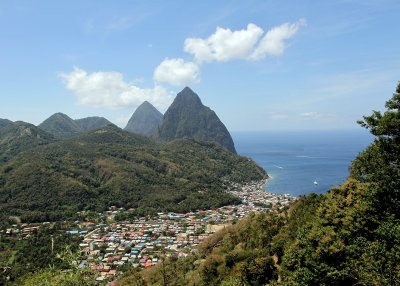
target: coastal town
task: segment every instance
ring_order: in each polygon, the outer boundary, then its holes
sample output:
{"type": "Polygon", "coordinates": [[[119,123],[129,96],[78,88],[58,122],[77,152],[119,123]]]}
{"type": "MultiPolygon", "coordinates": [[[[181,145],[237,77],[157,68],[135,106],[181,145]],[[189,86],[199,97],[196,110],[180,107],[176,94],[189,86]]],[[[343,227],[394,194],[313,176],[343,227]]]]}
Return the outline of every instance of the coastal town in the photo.
{"type": "MultiPolygon", "coordinates": [[[[132,266],[136,268],[149,267],[161,262],[168,256],[184,257],[192,252],[196,252],[198,245],[218,230],[236,222],[251,213],[256,213],[273,211],[288,205],[297,199],[289,194],[283,195],[268,193],[263,188],[267,181],[263,180],[242,185],[233,183],[227,191],[241,199],[242,203],[238,205],[226,206],[213,210],[201,210],[185,213],[159,213],[153,217],[142,217],[127,221],[116,221],[115,218],[118,214],[133,211],[112,206],[104,213],[99,213],[104,219],[105,223],[96,223],[88,221],[82,222],[77,222],[74,229],[65,230],[70,234],[80,236],[82,240],[79,246],[82,253],[81,260],[72,262],[81,269],[90,269],[98,272],[95,279],[100,284],[112,285],[117,276],[121,274],[124,266],[132,266]]],[[[26,226],[21,229],[21,234],[29,235],[32,231],[37,230],[41,226],[26,226]]],[[[16,230],[8,229],[7,231],[11,233],[16,230]]]]}

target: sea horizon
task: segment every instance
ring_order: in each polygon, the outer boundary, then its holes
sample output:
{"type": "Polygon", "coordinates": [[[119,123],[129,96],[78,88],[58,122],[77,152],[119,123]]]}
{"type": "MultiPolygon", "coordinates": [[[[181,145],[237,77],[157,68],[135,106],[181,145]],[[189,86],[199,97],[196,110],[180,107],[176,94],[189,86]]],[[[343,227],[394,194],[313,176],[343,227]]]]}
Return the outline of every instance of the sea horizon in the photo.
{"type": "Polygon", "coordinates": [[[231,132],[238,154],[246,156],[252,159],[262,167],[268,174],[270,178],[264,188],[267,192],[279,194],[289,194],[296,197],[313,193],[325,193],[333,187],[344,183],[349,175],[348,169],[353,159],[373,141],[373,137],[367,130],[361,129],[302,131],[251,131],[231,132]]]}

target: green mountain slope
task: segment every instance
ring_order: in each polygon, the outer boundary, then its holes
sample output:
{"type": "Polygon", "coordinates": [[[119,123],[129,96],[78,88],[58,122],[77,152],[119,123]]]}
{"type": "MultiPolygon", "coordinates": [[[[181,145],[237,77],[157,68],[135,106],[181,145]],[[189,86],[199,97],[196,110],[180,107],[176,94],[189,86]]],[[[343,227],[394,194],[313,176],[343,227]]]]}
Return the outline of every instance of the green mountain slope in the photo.
{"type": "Polygon", "coordinates": [[[81,134],[84,130],[75,121],[65,114],[61,113],[56,113],[51,116],[40,124],[38,127],[43,130],[54,135],[56,138],[61,139],[70,138],[77,135],[81,134]]]}
{"type": "Polygon", "coordinates": [[[124,130],[140,134],[144,134],[150,136],[154,131],[161,123],[164,116],[152,105],[149,102],[145,101],[137,108],[128,122],[124,130]]]}
{"type": "Polygon", "coordinates": [[[45,145],[55,141],[54,136],[46,132],[31,124],[20,121],[17,121],[6,126],[0,129],[0,165],[4,163],[12,158],[16,155],[20,153],[34,148],[38,146],[45,145]]]}
{"type": "Polygon", "coordinates": [[[177,95],[174,101],[165,114],[161,125],[154,131],[153,136],[156,139],[168,142],[178,138],[193,138],[204,141],[212,141],[217,142],[235,154],[236,152],[232,138],[225,126],[211,109],[203,105],[199,97],[190,88],[186,87],[179,93],[177,95]]]}
{"type": "Polygon", "coordinates": [[[217,144],[200,142],[192,139],[182,139],[165,145],[157,143],[148,137],[124,131],[113,125],[107,126],[90,131],[75,138],[54,143],[22,153],[7,163],[0,171],[0,206],[3,213],[21,215],[24,220],[51,220],[51,216],[59,218],[67,214],[73,214],[79,210],[87,209],[103,211],[112,205],[136,208],[137,212],[143,214],[158,211],[186,211],[198,208],[209,208],[237,202],[237,199],[224,192],[222,185],[227,180],[238,182],[265,178],[266,174],[264,170],[247,158],[238,156],[226,150],[217,144]]]}
{"type": "Polygon", "coordinates": [[[1,128],[8,125],[12,123],[13,122],[7,119],[1,119],[0,117],[0,128],[1,128]]]}
{"type": "Polygon", "coordinates": [[[77,124],[82,130],[84,132],[89,131],[89,130],[101,127],[105,125],[111,124],[112,123],[103,117],[99,117],[95,116],[93,117],[88,117],[74,120],[77,124]]]}

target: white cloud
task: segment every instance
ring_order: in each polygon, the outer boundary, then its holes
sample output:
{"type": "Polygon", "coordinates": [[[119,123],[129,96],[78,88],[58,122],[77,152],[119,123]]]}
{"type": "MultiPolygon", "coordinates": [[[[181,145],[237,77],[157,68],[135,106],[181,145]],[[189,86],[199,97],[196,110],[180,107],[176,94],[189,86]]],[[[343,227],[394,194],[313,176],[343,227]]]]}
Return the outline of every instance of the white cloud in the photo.
{"type": "Polygon", "coordinates": [[[165,109],[171,102],[173,97],[171,93],[167,91],[164,87],[157,85],[153,88],[140,88],[134,85],[134,82],[125,82],[122,74],[118,72],[96,72],[89,74],[83,70],[75,67],[73,72],[67,74],[63,73],[59,75],[64,79],[65,86],[74,92],[78,98],[78,104],[94,107],[112,108],[112,109],[128,107],[134,107],[140,105],[143,101],[147,100],[160,109],[165,109]]]}
{"type": "Polygon", "coordinates": [[[218,61],[223,62],[239,59],[252,60],[261,60],[267,55],[282,55],[286,47],[284,41],[292,37],[302,25],[305,25],[305,20],[301,19],[297,22],[292,24],[287,23],[269,30],[261,40],[261,38],[264,33],[263,29],[252,23],[248,24],[246,29],[233,31],[229,29],[217,27],[216,32],[206,39],[196,38],[186,38],[184,45],[184,51],[194,56],[194,62],[186,62],[181,58],[165,59],[155,68],[153,77],[156,82],[164,82],[176,86],[181,86],[194,84],[199,82],[199,65],[204,62],[218,61]]]}
{"type": "Polygon", "coordinates": [[[266,55],[278,56],[282,55],[286,47],[284,40],[287,40],[294,36],[300,27],[306,25],[306,19],[301,19],[295,23],[285,23],[280,26],[272,28],[273,29],[269,30],[249,57],[249,59],[254,60],[259,60],[264,59],[266,55]]]}
{"type": "Polygon", "coordinates": [[[172,59],[167,58],[154,70],[154,80],[160,82],[165,82],[175,86],[182,86],[187,85],[194,84],[199,82],[199,69],[198,65],[192,62],[184,62],[182,58],[172,59]]]}
{"type": "Polygon", "coordinates": [[[195,58],[199,63],[204,61],[209,62],[214,60],[219,61],[227,61],[235,59],[243,59],[247,57],[263,33],[263,29],[254,24],[250,23],[245,30],[232,31],[228,29],[217,27],[216,32],[206,39],[196,38],[189,38],[185,40],[184,49],[187,52],[194,55],[195,58]]]}
{"type": "Polygon", "coordinates": [[[293,37],[300,27],[306,25],[306,19],[301,19],[295,23],[285,23],[280,26],[275,27],[268,31],[262,39],[261,38],[264,33],[263,29],[252,23],[248,24],[247,29],[232,31],[228,29],[217,27],[216,32],[206,39],[196,38],[189,38],[185,40],[184,51],[194,55],[195,59],[198,63],[216,61],[228,61],[238,59],[263,60],[266,55],[277,56],[282,55],[286,47],[285,41],[293,37]]]}

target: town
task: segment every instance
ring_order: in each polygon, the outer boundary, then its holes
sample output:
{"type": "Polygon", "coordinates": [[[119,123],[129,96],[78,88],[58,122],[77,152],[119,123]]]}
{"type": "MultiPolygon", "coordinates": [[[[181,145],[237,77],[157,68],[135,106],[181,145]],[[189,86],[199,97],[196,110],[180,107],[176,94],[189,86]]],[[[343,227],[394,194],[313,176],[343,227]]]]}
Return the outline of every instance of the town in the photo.
{"type": "MultiPolygon", "coordinates": [[[[90,269],[98,272],[95,280],[102,284],[111,283],[123,272],[124,266],[132,266],[136,268],[149,267],[161,262],[168,256],[174,255],[179,258],[187,256],[190,252],[196,252],[198,245],[218,230],[243,218],[252,212],[256,214],[276,210],[285,206],[296,200],[293,196],[287,194],[283,195],[267,193],[263,188],[267,181],[263,180],[242,185],[238,184],[231,184],[227,191],[241,199],[242,203],[238,205],[226,206],[213,210],[200,210],[183,214],[179,213],[159,213],[153,217],[142,217],[127,221],[116,221],[115,217],[122,213],[129,213],[132,209],[126,210],[112,205],[107,212],[97,214],[105,219],[106,223],[82,222],[77,222],[76,228],[67,230],[68,233],[82,237],[80,245],[83,257],[80,261],[73,261],[80,269],[90,269]]],[[[21,230],[22,234],[29,234],[41,226],[24,226],[21,230]]],[[[16,231],[8,228],[8,233],[16,231]]]]}

